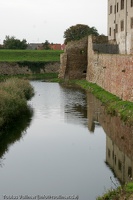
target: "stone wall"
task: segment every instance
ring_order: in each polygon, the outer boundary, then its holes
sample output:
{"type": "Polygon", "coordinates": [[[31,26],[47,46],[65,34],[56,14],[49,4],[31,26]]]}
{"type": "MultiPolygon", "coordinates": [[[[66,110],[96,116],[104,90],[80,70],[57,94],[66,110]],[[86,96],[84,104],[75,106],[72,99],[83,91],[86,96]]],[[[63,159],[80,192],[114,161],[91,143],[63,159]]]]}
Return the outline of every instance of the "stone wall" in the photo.
{"type": "Polygon", "coordinates": [[[87,81],[95,83],[103,88],[107,91],[119,97],[124,100],[133,101],[133,56],[131,55],[110,54],[103,54],[93,50],[93,38],[90,36],[88,39],[88,61],[87,74],[87,78],[86,76],[87,81]]]}
{"type": "Polygon", "coordinates": [[[97,52],[98,53],[113,54],[118,54],[119,52],[119,48],[115,41],[108,41],[108,37],[106,36],[93,36],[92,39],[93,47],[92,45],[93,50],[97,52]]]}
{"type": "Polygon", "coordinates": [[[93,45],[93,50],[97,52],[97,53],[112,54],[118,54],[119,52],[119,50],[118,45],[106,44],[107,43],[103,44],[99,44],[95,43],[93,45]]]}
{"type": "Polygon", "coordinates": [[[56,74],[59,70],[60,63],[59,62],[55,62],[39,63],[32,63],[28,62],[22,63],[12,63],[4,62],[0,62],[0,74],[3,75],[9,75],[26,74],[41,73],[45,73],[56,72],[56,74]]]}
{"type": "Polygon", "coordinates": [[[60,55],[60,65],[59,74],[59,78],[65,79],[66,75],[67,59],[67,53],[64,53],[60,55]]]}
{"type": "Polygon", "coordinates": [[[81,40],[69,42],[66,46],[65,51],[63,55],[61,55],[61,59],[60,61],[61,63],[60,68],[59,77],[65,79],[80,79],[84,77],[84,78],[86,77],[87,63],[87,50],[88,38],[86,37],[82,39],[81,40]]]}

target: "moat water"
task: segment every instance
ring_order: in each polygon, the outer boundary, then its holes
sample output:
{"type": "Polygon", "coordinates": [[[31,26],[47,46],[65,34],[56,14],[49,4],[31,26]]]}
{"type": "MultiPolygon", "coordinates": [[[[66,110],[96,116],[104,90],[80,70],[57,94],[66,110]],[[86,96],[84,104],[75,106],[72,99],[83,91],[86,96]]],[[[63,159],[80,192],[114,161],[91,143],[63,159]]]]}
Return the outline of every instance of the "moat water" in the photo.
{"type": "MultiPolygon", "coordinates": [[[[111,135],[114,129],[113,123],[110,116],[106,116],[103,105],[91,94],[81,89],[63,86],[57,83],[50,83],[38,81],[30,81],[35,90],[35,96],[28,103],[33,110],[33,114],[31,110],[26,117],[22,116],[21,121],[16,121],[10,131],[7,130],[0,138],[0,200],[5,199],[59,199],[68,198],[68,199],[93,200],[104,193],[109,189],[114,188],[119,185],[118,177],[123,183],[126,178],[126,172],[123,172],[123,161],[120,160],[121,154],[128,157],[127,176],[132,175],[132,162],[130,159],[131,151],[129,154],[125,152],[123,153],[121,148],[116,145],[111,135]],[[112,153],[116,155],[113,163],[111,159],[112,153]],[[114,162],[119,170],[113,169],[114,162]],[[104,131],[111,128],[109,127],[112,127],[108,134],[104,131]],[[117,163],[116,158],[118,161],[118,166],[117,163]],[[124,180],[122,179],[124,175],[124,180]]],[[[128,129],[129,134],[132,134],[130,129],[128,129]]]]}

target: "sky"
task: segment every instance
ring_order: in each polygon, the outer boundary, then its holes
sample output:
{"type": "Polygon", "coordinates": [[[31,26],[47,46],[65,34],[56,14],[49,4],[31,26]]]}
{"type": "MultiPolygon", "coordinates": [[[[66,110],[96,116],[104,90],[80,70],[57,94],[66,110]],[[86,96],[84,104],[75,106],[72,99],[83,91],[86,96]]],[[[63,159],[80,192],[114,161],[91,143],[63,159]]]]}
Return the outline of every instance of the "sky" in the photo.
{"type": "Polygon", "coordinates": [[[83,24],[87,25],[91,27],[93,26],[97,29],[99,33],[107,35],[107,0],[0,0],[0,44],[2,44],[4,39],[6,35],[13,36],[17,39],[26,39],[28,43],[44,43],[47,39],[51,43],[59,43],[63,44],[64,40],[64,31],[74,25],[79,24],[83,24]]]}

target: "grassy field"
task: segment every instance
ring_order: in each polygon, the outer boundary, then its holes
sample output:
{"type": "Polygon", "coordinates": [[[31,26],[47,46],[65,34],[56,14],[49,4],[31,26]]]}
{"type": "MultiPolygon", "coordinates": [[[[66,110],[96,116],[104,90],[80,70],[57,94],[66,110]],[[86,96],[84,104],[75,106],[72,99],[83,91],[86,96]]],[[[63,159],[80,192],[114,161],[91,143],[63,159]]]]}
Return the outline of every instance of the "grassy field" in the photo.
{"type": "Polygon", "coordinates": [[[63,51],[45,50],[0,50],[0,62],[21,62],[25,61],[34,62],[41,62],[56,61],[60,61],[60,54],[64,52],[63,51]]]}

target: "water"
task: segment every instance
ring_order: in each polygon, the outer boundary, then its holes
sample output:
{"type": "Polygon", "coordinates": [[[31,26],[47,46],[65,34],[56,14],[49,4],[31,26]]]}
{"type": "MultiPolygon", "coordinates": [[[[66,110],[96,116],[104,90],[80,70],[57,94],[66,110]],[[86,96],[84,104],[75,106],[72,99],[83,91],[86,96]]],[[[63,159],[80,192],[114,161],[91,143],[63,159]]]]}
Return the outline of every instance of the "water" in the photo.
{"type": "MultiPolygon", "coordinates": [[[[30,115],[25,124],[25,127],[21,128],[19,135],[16,139],[5,142],[2,149],[0,149],[1,160],[0,175],[1,184],[0,185],[0,199],[8,199],[9,197],[21,199],[48,199],[48,195],[55,197],[56,196],[61,199],[70,196],[76,199],[85,200],[95,200],[97,196],[101,195],[109,189],[114,187],[114,183],[119,184],[118,180],[114,177],[114,173],[110,168],[110,161],[107,152],[109,151],[107,145],[111,141],[110,136],[106,136],[105,132],[99,122],[101,118],[99,117],[104,115],[103,108],[100,103],[97,108],[92,104],[96,105],[96,101],[92,95],[82,90],[61,86],[57,83],[50,83],[35,81],[30,83],[34,86],[36,94],[29,103],[34,111],[33,117],[30,115]]],[[[19,131],[14,129],[13,129],[16,136],[19,131]]],[[[21,125],[15,124],[15,128],[21,125]]]]}

